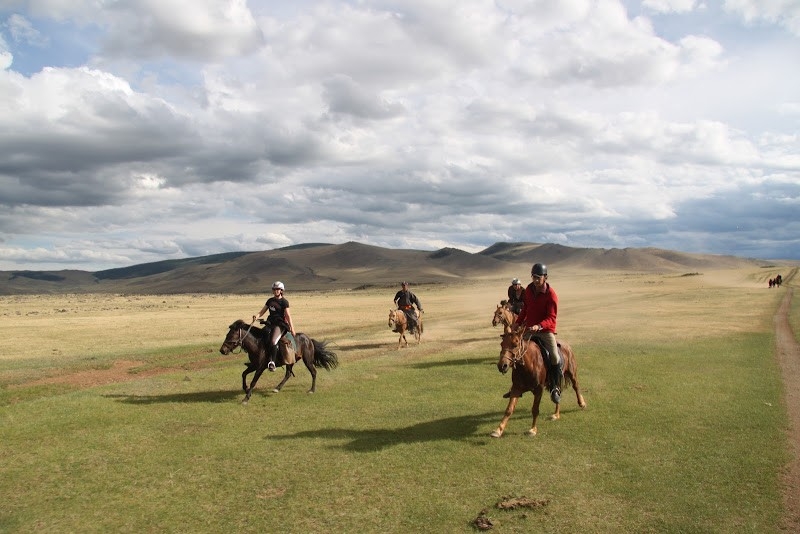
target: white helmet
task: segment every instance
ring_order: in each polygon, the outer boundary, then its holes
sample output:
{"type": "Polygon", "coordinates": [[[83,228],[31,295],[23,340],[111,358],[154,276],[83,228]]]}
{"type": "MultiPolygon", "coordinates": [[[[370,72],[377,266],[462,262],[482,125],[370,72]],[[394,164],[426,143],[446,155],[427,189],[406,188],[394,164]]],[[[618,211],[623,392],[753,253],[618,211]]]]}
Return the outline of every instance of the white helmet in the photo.
{"type": "Polygon", "coordinates": [[[280,281],[277,281],[273,283],[272,287],[273,291],[275,289],[279,289],[283,291],[285,290],[285,288],[284,284],[280,281]]]}
{"type": "Polygon", "coordinates": [[[516,278],[514,278],[511,283],[513,285],[521,285],[521,283],[520,279],[516,278]]]}

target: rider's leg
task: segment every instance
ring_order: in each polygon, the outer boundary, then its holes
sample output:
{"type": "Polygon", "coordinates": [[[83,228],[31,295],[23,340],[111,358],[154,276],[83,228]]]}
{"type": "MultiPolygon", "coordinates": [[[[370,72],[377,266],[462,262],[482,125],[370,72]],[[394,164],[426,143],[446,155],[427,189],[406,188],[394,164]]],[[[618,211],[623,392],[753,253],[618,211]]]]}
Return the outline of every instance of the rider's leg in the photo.
{"type": "Polygon", "coordinates": [[[413,333],[416,326],[416,316],[414,310],[410,309],[411,310],[404,310],[407,319],[408,327],[408,331],[413,333]]]}
{"type": "Polygon", "coordinates": [[[270,371],[275,371],[278,353],[278,343],[283,333],[281,326],[275,326],[272,330],[268,347],[268,362],[267,366],[270,371]]]}
{"type": "Polygon", "coordinates": [[[536,334],[542,341],[549,353],[550,357],[549,367],[550,367],[551,389],[551,398],[554,403],[559,403],[560,399],[561,391],[560,387],[563,376],[563,363],[559,358],[558,350],[555,333],[549,332],[540,332],[536,334]]]}

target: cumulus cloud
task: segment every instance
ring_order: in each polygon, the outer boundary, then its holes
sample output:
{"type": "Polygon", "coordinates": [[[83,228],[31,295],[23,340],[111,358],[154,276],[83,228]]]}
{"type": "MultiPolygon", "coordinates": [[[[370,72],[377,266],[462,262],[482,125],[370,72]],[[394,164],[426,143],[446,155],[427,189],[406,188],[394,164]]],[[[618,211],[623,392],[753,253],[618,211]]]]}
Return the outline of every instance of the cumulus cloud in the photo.
{"type": "Polygon", "coordinates": [[[792,69],[799,42],[784,38],[791,5],[729,2],[724,7],[740,17],[717,17],[722,7],[683,0],[649,0],[635,13],[619,1],[409,1],[276,3],[258,0],[139,0],[98,5],[81,1],[33,0],[0,7],[0,65],[0,147],[0,269],[28,266],[105,268],[161,259],[316,242],[360,241],[383,246],[479,249],[498,241],[555,241],[574,246],[658,246],[703,252],[762,251],[764,256],[783,254],[789,235],[763,242],[754,230],[742,241],[710,237],[735,226],[722,205],[735,201],[781,217],[796,196],[790,187],[782,197],[765,190],[798,180],[796,113],[799,79],[792,69]],[[757,23],[765,30],[751,36],[746,25],[757,23]],[[768,29],[784,36],[770,40],[768,29]]]}
{"type": "Polygon", "coordinates": [[[725,0],[725,9],[740,16],[749,24],[763,23],[770,24],[779,24],[796,35],[800,35],[800,4],[793,0],[725,0]]]}

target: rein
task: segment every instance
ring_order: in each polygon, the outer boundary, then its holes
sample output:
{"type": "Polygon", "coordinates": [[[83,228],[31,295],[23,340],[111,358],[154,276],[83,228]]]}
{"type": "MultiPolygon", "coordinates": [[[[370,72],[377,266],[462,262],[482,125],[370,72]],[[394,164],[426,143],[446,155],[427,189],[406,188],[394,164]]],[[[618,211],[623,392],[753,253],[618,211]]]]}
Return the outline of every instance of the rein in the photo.
{"type": "Polygon", "coordinates": [[[243,341],[249,334],[254,322],[252,322],[249,326],[246,332],[242,335],[243,326],[238,328],[239,338],[234,344],[234,347],[231,352],[233,354],[238,354],[242,353],[243,349],[243,341]],[[234,352],[239,347],[239,353],[234,352]]]}
{"type": "MultiPolygon", "coordinates": [[[[509,360],[512,368],[516,368],[518,364],[523,363],[524,359],[524,355],[527,348],[521,341],[514,349],[503,349],[503,358],[506,359],[506,354],[511,355],[507,359],[509,360]]],[[[520,342],[522,339],[520,336],[520,342]]]]}

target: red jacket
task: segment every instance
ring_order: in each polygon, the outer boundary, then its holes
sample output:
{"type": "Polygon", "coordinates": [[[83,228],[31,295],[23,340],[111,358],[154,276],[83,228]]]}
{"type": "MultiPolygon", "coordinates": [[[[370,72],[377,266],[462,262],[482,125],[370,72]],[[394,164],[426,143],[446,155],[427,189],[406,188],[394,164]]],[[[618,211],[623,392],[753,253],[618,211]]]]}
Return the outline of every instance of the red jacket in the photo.
{"type": "Polygon", "coordinates": [[[524,295],[524,304],[522,310],[515,323],[529,327],[539,324],[544,332],[549,332],[556,333],[558,298],[556,292],[549,284],[545,284],[545,289],[543,293],[535,294],[535,289],[532,283],[526,287],[524,295]]]}

